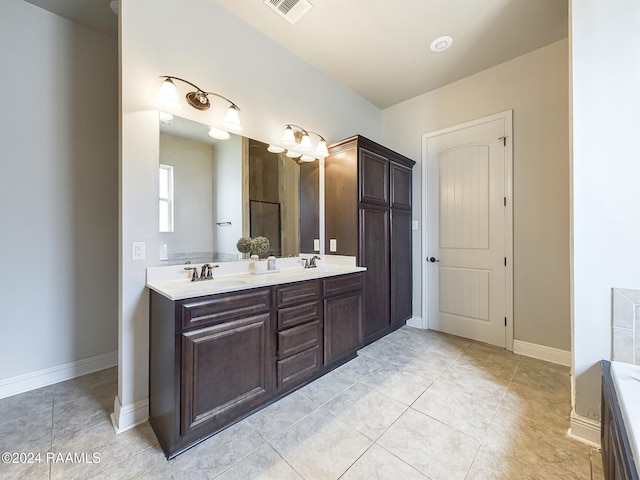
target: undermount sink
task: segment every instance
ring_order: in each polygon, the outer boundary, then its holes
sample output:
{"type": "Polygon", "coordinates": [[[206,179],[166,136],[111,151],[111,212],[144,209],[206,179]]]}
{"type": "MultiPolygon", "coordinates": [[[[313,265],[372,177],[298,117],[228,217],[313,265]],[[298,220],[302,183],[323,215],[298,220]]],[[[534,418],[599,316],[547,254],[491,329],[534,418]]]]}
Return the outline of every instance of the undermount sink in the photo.
{"type": "Polygon", "coordinates": [[[188,290],[193,291],[219,290],[236,287],[237,286],[245,285],[248,282],[241,280],[208,280],[193,282],[188,282],[185,286],[188,290]]]}
{"type": "Polygon", "coordinates": [[[246,284],[246,281],[240,280],[219,280],[213,279],[215,280],[206,280],[199,283],[203,285],[208,285],[214,288],[229,288],[246,284]]]}

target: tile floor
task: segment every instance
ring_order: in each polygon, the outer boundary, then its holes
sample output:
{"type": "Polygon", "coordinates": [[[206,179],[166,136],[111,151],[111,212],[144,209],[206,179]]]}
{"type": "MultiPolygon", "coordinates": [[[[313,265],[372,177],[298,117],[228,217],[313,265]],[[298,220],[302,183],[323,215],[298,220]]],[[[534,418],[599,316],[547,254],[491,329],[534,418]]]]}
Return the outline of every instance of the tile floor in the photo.
{"type": "Polygon", "coordinates": [[[354,360],[167,462],[148,423],[115,436],[109,417],[117,389],[117,372],[114,368],[0,400],[0,452],[40,453],[40,463],[0,464],[0,479],[201,479],[350,480],[357,479],[430,480],[525,479],[604,479],[599,451],[567,437],[570,408],[570,381],[568,368],[520,356],[493,347],[433,332],[405,327],[362,349],[354,360]],[[79,456],[70,462],[69,453],[79,456]]]}

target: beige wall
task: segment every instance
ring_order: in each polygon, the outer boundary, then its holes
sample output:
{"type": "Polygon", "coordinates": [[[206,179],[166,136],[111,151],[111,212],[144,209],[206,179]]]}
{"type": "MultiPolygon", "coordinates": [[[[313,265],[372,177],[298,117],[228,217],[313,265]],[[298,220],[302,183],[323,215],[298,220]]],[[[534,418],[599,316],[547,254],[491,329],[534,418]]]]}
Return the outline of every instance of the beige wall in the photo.
{"type": "MultiPolygon", "coordinates": [[[[563,40],[439,89],[386,109],[382,113],[383,143],[417,161],[413,176],[414,196],[413,220],[421,220],[421,138],[424,134],[503,111],[513,110],[514,208],[514,339],[567,351],[571,350],[569,288],[569,155],[568,120],[568,41],[563,40]]],[[[423,255],[421,251],[422,228],[414,234],[414,316],[421,316],[422,296],[421,273],[423,255]]]]}

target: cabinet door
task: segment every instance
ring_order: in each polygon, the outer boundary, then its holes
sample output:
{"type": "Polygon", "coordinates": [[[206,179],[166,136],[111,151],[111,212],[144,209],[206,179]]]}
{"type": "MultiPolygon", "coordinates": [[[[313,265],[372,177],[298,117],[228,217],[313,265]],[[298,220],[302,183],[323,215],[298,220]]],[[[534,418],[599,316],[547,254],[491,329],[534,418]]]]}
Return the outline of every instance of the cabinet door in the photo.
{"type": "Polygon", "coordinates": [[[363,330],[365,342],[367,342],[390,326],[390,293],[389,288],[390,280],[389,265],[390,259],[389,236],[389,209],[368,207],[359,209],[360,217],[360,249],[358,263],[368,269],[364,274],[365,279],[364,300],[363,330]]]}
{"type": "Polygon", "coordinates": [[[357,182],[357,149],[354,142],[346,149],[341,149],[325,159],[325,238],[327,253],[329,253],[330,240],[334,238],[336,245],[336,252],[330,252],[340,255],[355,256],[357,252],[357,217],[358,213],[357,206],[358,197],[357,182]]]}
{"type": "Polygon", "coordinates": [[[406,209],[410,210],[412,205],[412,173],[410,169],[392,163],[390,166],[391,188],[391,207],[395,209],[398,208],[406,209]]]}
{"type": "Polygon", "coordinates": [[[397,325],[406,321],[412,316],[412,283],[411,238],[411,211],[393,209],[391,212],[391,325],[397,325]]]}
{"type": "Polygon", "coordinates": [[[363,312],[362,303],[362,296],[360,290],[348,294],[324,299],[324,363],[327,365],[348,355],[355,353],[362,344],[362,337],[361,320],[363,312]]]}
{"type": "Polygon", "coordinates": [[[269,375],[272,363],[269,353],[269,327],[270,313],[258,315],[224,322],[204,328],[187,332],[182,335],[181,435],[187,435],[196,428],[212,431],[226,424],[266,400],[270,392],[271,379],[269,375]]]}
{"type": "Polygon", "coordinates": [[[359,202],[388,206],[389,202],[389,162],[387,158],[383,156],[367,150],[360,147],[359,154],[359,202]]]}

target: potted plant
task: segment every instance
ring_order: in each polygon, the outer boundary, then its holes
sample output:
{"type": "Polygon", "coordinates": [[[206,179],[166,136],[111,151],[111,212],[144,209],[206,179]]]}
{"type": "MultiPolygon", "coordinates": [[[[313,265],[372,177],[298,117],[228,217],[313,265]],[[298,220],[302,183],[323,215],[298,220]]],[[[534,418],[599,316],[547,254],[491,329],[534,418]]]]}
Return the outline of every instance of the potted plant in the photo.
{"type": "Polygon", "coordinates": [[[251,252],[252,243],[252,239],[250,237],[242,236],[237,242],[236,247],[239,252],[243,254],[243,257],[251,252]]]}
{"type": "Polygon", "coordinates": [[[269,240],[265,237],[261,236],[254,238],[251,242],[251,247],[250,251],[251,255],[258,255],[258,257],[262,259],[266,257],[270,250],[270,245],[269,240]]]}

